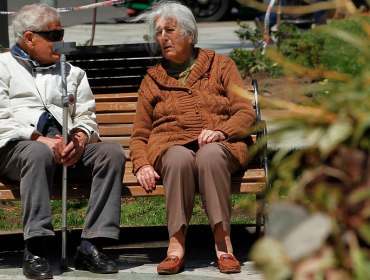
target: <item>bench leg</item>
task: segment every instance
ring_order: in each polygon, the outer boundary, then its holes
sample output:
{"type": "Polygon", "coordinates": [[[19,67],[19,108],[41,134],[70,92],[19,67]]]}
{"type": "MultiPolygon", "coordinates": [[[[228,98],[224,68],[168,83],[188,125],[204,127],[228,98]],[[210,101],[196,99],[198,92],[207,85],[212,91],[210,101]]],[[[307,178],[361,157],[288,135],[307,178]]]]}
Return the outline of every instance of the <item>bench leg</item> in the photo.
{"type": "MultiPolygon", "coordinates": [[[[259,238],[261,234],[262,215],[261,214],[258,210],[257,212],[256,217],[256,229],[255,234],[256,238],[259,238]]],[[[261,197],[260,195],[256,195],[256,203],[258,207],[259,204],[260,199],[261,201],[261,197]]]]}

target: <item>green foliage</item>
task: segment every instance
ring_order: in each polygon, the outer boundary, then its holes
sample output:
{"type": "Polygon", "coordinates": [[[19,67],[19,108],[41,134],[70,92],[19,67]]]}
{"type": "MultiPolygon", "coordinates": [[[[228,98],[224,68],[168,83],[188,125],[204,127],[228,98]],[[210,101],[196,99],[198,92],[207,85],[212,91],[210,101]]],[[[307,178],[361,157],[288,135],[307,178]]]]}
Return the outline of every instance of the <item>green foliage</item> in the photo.
{"type": "Polygon", "coordinates": [[[241,42],[243,48],[245,43],[247,40],[251,41],[255,49],[261,47],[262,43],[263,43],[262,38],[262,34],[258,28],[253,29],[252,27],[244,23],[242,23],[238,18],[237,22],[239,29],[233,32],[238,35],[238,36],[241,42]]]}
{"type": "MultiPolygon", "coordinates": [[[[166,226],[166,216],[165,201],[164,197],[144,197],[142,198],[137,198],[123,199],[121,207],[121,226],[166,226]]],[[[67,200],[67,224],[68,228],[83,228],[85,216],[89,201],[88,199],[81,199],[77,200],[67,200]]],[[[22,229],[22,219],[23,214],[21,210],[21,202],[12,202],[13,208],[19,210],[9,214],[4,210],[0,208],[0,230],[9,230],[22,229]],[[19,223],[11,222],[14,217],[18,217],[19,223]]],[[[190,224],[209,224],[207,216],[203,207],[201,197],[197,196],[195,199],[195,203],[193,211],[193,215],[190,224]]],[[[51,200],[52,218],[52,222],[55,228],[60,228],[62,221],[62,205],[61,200],[51,200]]],[[[231,195],[231,199],[232,207],[237,209],[245,197],[249,201],[255,200],[255,196],[251,195],[231,195]]],[[[231,223],[238,224],[254,223],[254,221],[240,217],[232,217],[231,223]]]]}
{"type": "Polygon", "coordinates": [[[10,212],[3,210],[5,209],[0,209],[0,229],[5,230],[13,230],[22,229],[22,218],[21,220],[22,215],[22,211],[14,211],[10,212]],[[15,218],[18,222],[14,222],[15,218]]]}
{"type": "Polygon", "coordinates": [[[145,34],[143,37],[144,41],[146,42],[150,42],[149,35],[145,34]]]}
{"type": "Polygon", "coordinates": [[[239,26],[239,30],[234,31],[238,36],[241,42],[242,47],[233,49],[229,56],[235,63],[243,78],[247,76],[250,76],[254,73],[261,71],[270,72],[272,77],[279,77],[283,75],[282,68],[278,66],[278,64],[269,59],[265,57],[260,62],[262,43],[263,45],[262,34],[258,28],[253,29],[252,27],[244,23],[237,19],[237,23],[239,26]],[[248,50],[244,48],[247,40],[251,41],[254,47],[254,50],[248,50]]]}
{"type": "Polygon", "coordinates": [[[368,48],[364,43],[368,38],[363,28],[364,23],[370,23],[370,18],[366,16],[362,17],[341,20],[333,20],[327,25],[320,26],[303,34],[296,33],[292,34],[292,39],[282,42],[280,49],[281,53],[290,59],[307,68],[317,68],[328,69],[343,73],[347,73],[356,76],[369,69],[368,63],[366,59],[368,48]]]}
{"type": "Polygon", "coordinates": [[[261,54],[259,50],[254,51],[238,48],[233,49],[229,56],[235,63],[243,78],[259,71],[263,71],[270,72],[272,77],[281,77],[283,74],[282,69],[279,65],[268,58],[264,57],[261,63],[259,61],[261,54]]]}
{"type": "Polygon", "coordinates": [[[274,85],[275,84],[273,84],[269,82],[264,82],[266,83],[262,83],[261,86],[264,87],[270,87],[274,85]]]}
{"type": "MultiPolygon", "coordinates": [[[[280,149],[271,154],[270,177],[272,187],[266,194],[267,206],[290,209],[283,215],[270,217],[271,231],[268,238],[260,239],[252,250],[251,254],[257,266],[263,270],[268,279],[370,279],[370,192],[369,188],[370,156],[370,90],[369,86],[370,40],[361,26],[369,27],[370,19],[358,18],[334,21],[328,26],[324,26],[300,35],[284,43],[288,48],[281,48],[282,52],[299,64],[314,69],[328,69],[353,75],[347,82],[324,79],[321,83],[309,86],[302,92],[313,99],[301,106],[285,101],[267,100],[266,104],[286,109],[285,115],[274,122],[274,131],[269,131],[269,139],[278,147],[304,140],[304,148],[294,150],[288,149],[280,149]],[[298,208],[305,212],[304,218],[291,223],[298,208]]],[[[269,213],[273,216],[275,208],[269,213]]],[[[244,208],[252,207],[247,203],[244,208]]]]}
{"type": "Polygon", "coordinates": [[[90,44],[91,39],[86,40],[84,43],[80,44],[82,43],[78,43],[78,46],[89,46],[90,44]]]}

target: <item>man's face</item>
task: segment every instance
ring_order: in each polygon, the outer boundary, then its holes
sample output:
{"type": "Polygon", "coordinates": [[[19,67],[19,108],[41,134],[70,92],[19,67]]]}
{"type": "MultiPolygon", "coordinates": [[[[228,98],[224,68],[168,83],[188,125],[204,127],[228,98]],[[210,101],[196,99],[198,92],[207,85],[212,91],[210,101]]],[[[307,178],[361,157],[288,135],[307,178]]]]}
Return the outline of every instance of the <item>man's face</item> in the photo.
{"type": "MultiPolygon", "coordinates": [[[[53,52],[53,42],[42,36],[34,33],[34,36],[32,40],[34,45],[34,47],[31,53],[30,54],[31,58],[36,61],[43,65],[44,64],[48,64],[59,61],[61,53],[53,52]]],[[[60,21],[54,21],[56,22],[52,22],[47,25],[47,31],[57,30],[61,30],[62,28],[60,21]]],[[[59,40],[63,42],[63,39],[59,40]]]]}

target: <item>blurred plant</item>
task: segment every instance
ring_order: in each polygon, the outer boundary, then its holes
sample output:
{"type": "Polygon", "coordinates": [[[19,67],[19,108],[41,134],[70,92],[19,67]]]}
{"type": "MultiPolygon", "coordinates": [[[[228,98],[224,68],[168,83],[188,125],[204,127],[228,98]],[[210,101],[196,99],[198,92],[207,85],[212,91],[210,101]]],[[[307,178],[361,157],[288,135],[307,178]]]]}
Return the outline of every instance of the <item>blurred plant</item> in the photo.
{"type": "Polygon", "coordinates": [[[87,40],[83,43],[81,44],[82,43],[78,43],[78,46],[89,46],[90,45],[90,41],[92,40],[89,39],[87,40]]]}
{"type": "Polygon", "coordinates": [[[243,78],[247,76],[252,76],[252,74],[261,71],[272,73],[271,74],[272,77],[279,77],[283,75],[281,68],[278,64],[267,58],[263,58],[262,62],[260,64],[261,49],[263,41],[261,31],[257,28],[253,29],[252,27],[244,23],[239,20],[236,21],[240,29],[234,31],[238,36],[241,42],[241,48],[237,48],[233,49],[229,56],[232,60],[233,59],[241,74],[243,78]],[[252,42],[254,50],[249,50],[245,48],[247,40],[252,42]]]}
{"type": "Polygon", "coordinates": [[[370,23],[370,19],[367,15],[360,17],[350,18],[343,20],[334,20],[326,25],[319,26],[302,34],[295,32],[290,33],[292,38],[281,43],[280,48],[280,52],[285,56],[305,67],[310,68],[321,68],[334,70],[343,73],[347,73],[353,75],[358,75],[363,71],[369,69],[368,61],[364,52],[358,49],[363,45],[361,42],[368,39],[368,31],[363,25],[370,23]]]}
{"type": "MultiPolygon", "coordinates": [[[[277,145],[288,146],[293,143],[304,140],[304,148],[294,150],[281,148],[277,150],[271,159],[271,177],[272,187],[266,194],[266,208],[262,205],[257,205],[257,209],[263,208],[270,216],[270,230],[267,237],[260,239],[252,248],[251,257],[269,280],[281,280],[285,279],[302,280],[320,279],[331,280],[370,280],[370,109],[369,69],[364,66],[361,70],[348,73],[339,73],[340,68],[326,70],[323,66],[324,57],[320,57],[320,66],[306,65],[314,69],[302,67],[299,61],[294,62],[270,49],[266,56],[284,66],[284,71],[289,75],[297,73],[324,79],[327,93],[307,107],[286,101],[259,97],[260,104],[286,109],[286,114],[274,122],[275,131],[269,133],[269,139],[277,145]]],[[[318,35],[325,37],[325,45],[334,44],[327,39],[334,38],[334,42],[342,41],[354,48],[358,56],[364,59],[363,65],[368,65],[370,61],[370,25],[368,19],[359,17],[355,19],[362,26],[364,34],[368,34],[367,39],[341,30],[334,30],[329,26],[317,29],[318,35]]],[[[248,97],[248,92],[240,89],[232,89],[239,95],[248,97]]],[[[342,66],[339,55],[336,64],[342,66]]],[[[336,45],[338,50],[343,45],[336,45]]]]}
{"type": "Polygon", "coordinates": [[[143,35],[143,38],[145,42],[149,42],[150,41],[149,36],[150,35],[147,34],[143,35]]]}
{"type": "Polygon", "coordinates": [[[263,42],[262,38],[262,34],[260,30],[257,28],[253,29],[251,26],[246,24],[247,23],[242,23],[242,21],[238,19],[237,18],[237,23],[239,27],[239,29],[233,32],[238,35],[238,36],[241,42],[242,48],[244,48],[246,40],[247,40],[251,41],[255,49],[261,47],[263,42]]]}

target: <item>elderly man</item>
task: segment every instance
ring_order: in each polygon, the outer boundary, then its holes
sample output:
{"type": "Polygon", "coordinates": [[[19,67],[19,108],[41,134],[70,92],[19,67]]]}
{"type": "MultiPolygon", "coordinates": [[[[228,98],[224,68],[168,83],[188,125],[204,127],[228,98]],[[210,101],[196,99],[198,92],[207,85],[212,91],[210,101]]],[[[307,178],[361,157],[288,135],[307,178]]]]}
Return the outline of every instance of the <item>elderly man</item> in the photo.
{"type": "Polygon", "coordinates": [[[62,165],[68,166],[68,178],[76,177],[92,181],[90,199],[87,209],[81,243],[77,251],[75,262],[76,269],[87,269],[95,273],[118,273],[117,265],[103,253],[100,244],[102,238],[118,239],[120,214],[120,194],[125,162],[125,157],[122,147],[117,143],[98,143],[98,127],[95,114],[95,102],[84,71],[67,63],[67,91],[75,96],[76,104],[69,107],[68,125],[69,141],[67,145],[63,143],[61,135],[62,114],[61,93],[60,53],[53,52],[53,42],[62,41],[64,33],[57,10],[45,4],[35,4],[23,7],[13,22],[16,43],[8,54],[0,54],[0,175],[20,182],[22,207],[24,215],[23,224],[25,247],[23,262],[23,272],[28,279],[46,279],[53,278],[46,255],[45,238],[54,236],[51,214],[50,195],[53,179],[61,178],[62,165]]]}

